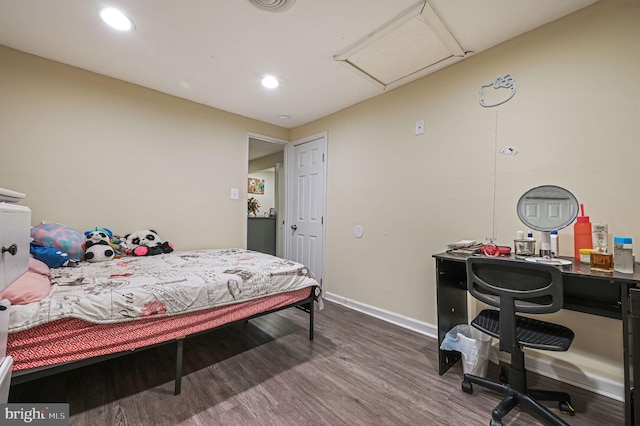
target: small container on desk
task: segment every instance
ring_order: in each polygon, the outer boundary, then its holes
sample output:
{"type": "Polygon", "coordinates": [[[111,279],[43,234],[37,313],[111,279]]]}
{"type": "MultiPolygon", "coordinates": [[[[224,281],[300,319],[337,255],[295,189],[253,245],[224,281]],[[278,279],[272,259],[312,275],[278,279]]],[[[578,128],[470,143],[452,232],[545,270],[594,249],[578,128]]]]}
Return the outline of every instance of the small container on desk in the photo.
{"type": "Polygon", "coordinates": [[[614,236],[614,270],[618,272],[629,274],[633,274],[634,270],[634,262],[632,250],[632,238],[628,237],[614,236]]]}
{"type": "Polygon", "coordinates": [[[614,272],[613,259],[613,254],[604,252],[597,251],[593,251],[590,256],[591,264],[591,270],[603,272],[614,272]]]}
{"type": "Polygon", "coordinates": [[[532,256],[535,256],[536,243],[536,239],[514,239],[514,253],[516,257],[520,258],[524,258],[532,256]]]}
{"type": "Polygon", "coordinates": [[[580,263],[590,265],[591,263],[591,257],[592,253],[597,252],[597,250],[590,248],[581,248],[583,249],[579,249],[579,257],[580,263]]]}
{"type": "Polygon", "coordinates": [[[608,252],[608,225],[605,223],[592,223],[593,236],[593,248],[601,252],[608,252]]]}

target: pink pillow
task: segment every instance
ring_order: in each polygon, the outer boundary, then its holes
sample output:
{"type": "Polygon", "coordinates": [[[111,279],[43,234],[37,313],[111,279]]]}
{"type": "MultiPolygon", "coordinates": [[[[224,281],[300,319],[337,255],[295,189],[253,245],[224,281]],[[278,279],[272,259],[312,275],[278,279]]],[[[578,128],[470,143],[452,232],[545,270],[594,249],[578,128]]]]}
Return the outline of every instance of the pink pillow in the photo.
{"type": "Polygon", "coordinates": [[[0,298],[9,300],[13,305],[24,304],[40,301],[48,295],[51,288],[51,284],[48,277],[32,271],[28,270],[1,293],[0,298]]]}
{"type": "Polygon", "coordinates": [[[29,258],[29,262],[28,269],[39,274],[49,276],[50,272],[50,268],[43,262],[31,256],[29,258]]]}

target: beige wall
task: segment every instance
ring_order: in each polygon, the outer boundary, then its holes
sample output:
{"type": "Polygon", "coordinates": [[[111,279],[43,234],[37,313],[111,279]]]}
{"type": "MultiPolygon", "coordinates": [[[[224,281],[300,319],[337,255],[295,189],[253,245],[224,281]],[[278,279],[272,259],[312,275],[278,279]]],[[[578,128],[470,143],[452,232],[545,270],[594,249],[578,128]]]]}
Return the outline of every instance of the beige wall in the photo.
{"type": "MultiPolygon", "coordinates": [[[[640,38],[640,7],[633,0],[603,0],[591,8],[537,30],[425,78],[291,131],[220,111],[5,48],[0,47],[0,186],[27,193],[35,224],[42,220],[65,223],[81,229],[105,225],[121,233],[151,227],[180,248],[245,246],[247,132],[291,141],[328,130],[328,173],[325,288],[328,292],[435,325],[435,274],[432,253],[441,252],[446,243],[467,237],[481,241],[494,234],[501,244],[511,244],[516,229],[522,229],[514,209],[520,194],[540,184],[558,184],[573,191],[594,221],[609,222],[610,234],[630,234],[640,247],[640,230],[637,225],[640,200],[637,196],[639,146],[640,62],[637,43],[640,38]],[[495,109],[478,105],[478,87],[510,72],[516,78],[517,96],[495,109]],[[521,152],[512,158],[495,154],[496,146],[513,145],[521,152]],[[414,136],[415,120],[425,119],[426,135],[414,136]],[[356,223],[364,226],[364,237],[356,240],[351,231],[356,223]],[[240,188],[240,200],[229,200],[230,187],[240,188]]],[[[621,327],[618,321],[564,311],[553,318],[574,328],[577,336],[569,356],[562,356],[568,366],[618,382],[621,378],[621,327]]],[[[572,229],[560,231],[561,255],[572,254],[572,229]]]]}
{"type": "Polygon", "coordinates": [[[273,168],[278,163],[284,163],[284,149],[283,151],[264,157],[254,160],[249,162],[248,169],[249,173],[269,168],[273,168]]]}
{"type": "Polygon", "coordinates": [[[25,203],[33,210],[33,224],[43,221],[63,223],[83,231],[96,226],[105,226],[120,234],[151,228],[180,249],[212,247],[245,247],[248,132],[256,133],[288,140],[288,130],[197,104],[0,46],[0,186],[26,193],[28,197],[25,203]],[[241,195],[238,200],[230,200],[231,187],[239,188],[241,195]]]}
{"type": "MultiPolygon", "coordinates": [[[[639,201],[635,187],[639,183],[640,135],[640,57],[637,43],[640,38],[640,4],[636,1],[603,1],[588,9],[534,31],[425,78],[292,131],[292,141],[323,130],[328,131],[327,253],[325,287],[327,292],[432,324],[436,323],[435,269],[432,254],[442,251],[446,243],[462,239],[475,239],[483,243],[488,236],[496,236],[500,244],[511,245],[517,229],[523,229],[514,210],[518,199],[527,189],[546,183],[569,188],[584,205],[592,221],[609,223],[610,234],[630,235],[640,248],[639,201]],[[482,108],[477,100],[480,86],[510,72],[516,80],[517,90],[515,98],[495,108],[482,108]],[[520,152],[515,156],[496,155],[497,146],[514,145],[520,152]],[[415,120],[425,119],[426,134],[414,136],[415,120]],[[356,240],[351,231],[357,223],[364,227],[364,237],[356,240]]],[[[622,377],[621,322],[563,310],[553,318],[574,328],[577,337],[569,355],[561,358],[587,375],[593,373],[620,383],[622,377]]],[[[560,231],[560,255],[572,255],[572,226],[560,231]]]]}

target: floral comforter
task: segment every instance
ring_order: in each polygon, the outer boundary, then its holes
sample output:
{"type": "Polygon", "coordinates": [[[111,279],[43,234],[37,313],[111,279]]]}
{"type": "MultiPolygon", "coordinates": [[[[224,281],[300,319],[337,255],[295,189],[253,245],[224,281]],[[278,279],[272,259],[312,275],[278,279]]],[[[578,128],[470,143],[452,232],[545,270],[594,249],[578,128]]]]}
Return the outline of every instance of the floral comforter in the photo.
{"type": "Polygon", "coordinates": [[[52,290],[46,298],[39,302],[11,307],[9,332],[17,332],[58,319],[72,317],[95,323],[112,323],[161,316],[170,316],[254,299],[274,294],[315,286],[318,295],[319,285],[305,265],[288,260],[261,253],[240,249],[221,249],[174,252],[162,255],[143,257],[127,257],[99,263],[81,263],[78,267],[52,269],[51,274],[52,290]]]}

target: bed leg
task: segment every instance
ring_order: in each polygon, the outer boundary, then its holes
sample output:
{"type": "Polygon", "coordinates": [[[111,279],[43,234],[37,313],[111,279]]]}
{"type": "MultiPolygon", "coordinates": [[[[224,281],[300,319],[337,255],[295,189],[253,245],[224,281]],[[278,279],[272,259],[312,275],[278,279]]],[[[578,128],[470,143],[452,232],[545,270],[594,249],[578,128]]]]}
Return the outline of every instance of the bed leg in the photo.
{"type": "Polygon", "coordinates": [[[309,321],[309,340],[313,341],[314,337],[314,301],[310,301],[309,304],[309,316],[310,314],[309,321]]]}
{"type": "Polygon", "coordinates": [[[181,390],[182,367],[183,359],[183,348],[184,338],[177,339],[176,355],[175,378],[175,384],[174,395],[180,394],[181,390]]]}

